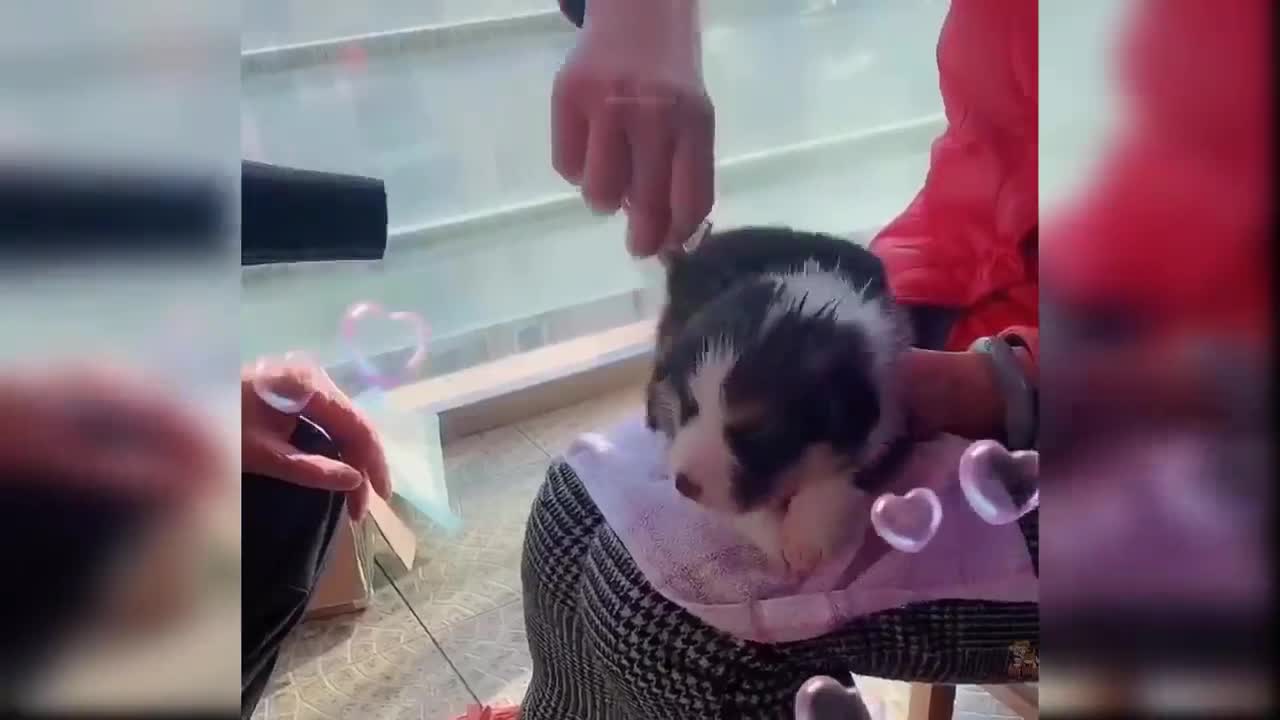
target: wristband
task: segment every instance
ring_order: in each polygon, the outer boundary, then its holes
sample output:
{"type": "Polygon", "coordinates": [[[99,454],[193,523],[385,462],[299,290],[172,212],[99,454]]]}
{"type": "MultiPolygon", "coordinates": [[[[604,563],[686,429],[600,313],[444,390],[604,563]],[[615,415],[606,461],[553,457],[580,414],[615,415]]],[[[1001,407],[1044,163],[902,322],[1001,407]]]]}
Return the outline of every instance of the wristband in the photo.
{"type": "Polygon", "coordinates": [[[1006,447],[1010,450],[1022,450],[1034,447],[1038,436],[1038,399],[1036,391],[1023,369],[1010,344],[1001,338],[983,337],[974,342],[969,351],[987,355],[990,359],[995,373],[997,385],[1005,406],[1004,438],[1006,447]]]}

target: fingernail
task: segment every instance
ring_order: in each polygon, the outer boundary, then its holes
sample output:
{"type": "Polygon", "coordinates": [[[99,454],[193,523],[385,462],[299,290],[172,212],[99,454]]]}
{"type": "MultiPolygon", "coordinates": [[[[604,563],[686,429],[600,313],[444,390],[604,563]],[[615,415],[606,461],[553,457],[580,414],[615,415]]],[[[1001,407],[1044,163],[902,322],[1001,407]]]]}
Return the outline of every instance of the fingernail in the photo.
{"type": "Polygon", "coordinates": [[[654,249],[646,246],[640,243],[636,236],[629,232],[626,241],[626,248],[629,254],[635,259],[646,259],[654,255],[654,249]]]}
{"type": "Polygon", "coordinates": [[[611,216],[617,212],[618,208],[609,206],[588,198],[584,194],[584,199],[591,213],[597,217],[604,217],[611,216]]]}
{"type": "Polygon", "coordinates": [[[591,197],[584,191],[582,195],[584,201],[593,215],[599,216],[610,216],[617,212],[620,208],[617,204],[611,205],[600,200],[600,199],[591,197]]]}

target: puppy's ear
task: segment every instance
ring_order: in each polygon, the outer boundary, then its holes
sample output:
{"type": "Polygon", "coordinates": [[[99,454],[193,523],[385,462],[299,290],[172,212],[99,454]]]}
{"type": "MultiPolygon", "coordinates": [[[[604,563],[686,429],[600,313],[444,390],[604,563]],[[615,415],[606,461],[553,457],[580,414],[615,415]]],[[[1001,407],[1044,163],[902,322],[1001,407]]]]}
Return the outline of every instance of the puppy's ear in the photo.
{"type": "Polygon", "coordinates": [[[860,373],[847,376],[835,383],[836,392],[830,393],[827,403],[828,427],[833,437],[838,441],[861,444],[871,432],[880,416],[880,401],[870,377],[860,373]]]}
{"type": "Polygon", "coordinates": [[[812,370],[818,383],[815,401],[823,416],[822,423],[830,440],[838,447],[860,445],[878,421],[881,411],[879,395],[868,359],[856,344],[852,346],[837,346],[830,352],[822,352],[822,359],[816,362],[812,370]]]}
{"type": "Polygon", "coordinates": [[[675,390],[668,375],[659,368],[655,372],[646,389],[646,423],[649,429],[656,432],[662,432],[670,437],[674,436],[677,424],[676,420],[679,404],[675,390]]]}

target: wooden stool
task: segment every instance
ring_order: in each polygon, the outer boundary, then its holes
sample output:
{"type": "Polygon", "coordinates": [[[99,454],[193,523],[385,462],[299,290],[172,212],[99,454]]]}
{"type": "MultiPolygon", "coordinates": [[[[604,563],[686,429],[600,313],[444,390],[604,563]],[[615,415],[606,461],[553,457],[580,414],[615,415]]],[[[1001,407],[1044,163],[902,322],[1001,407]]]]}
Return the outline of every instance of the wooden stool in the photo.
{"type": "MultiPolygon", "coordinates": [[[[907,720],[951,720],[954,711],[956,690],[954,685],[935,685],[912,682],[907,707],[907,720]]],[[[1038,720],[1038,688],[1033,684],[1011,684],[1009,685],[983,685],[981,688],[1024,720],[1038,720]]]]}

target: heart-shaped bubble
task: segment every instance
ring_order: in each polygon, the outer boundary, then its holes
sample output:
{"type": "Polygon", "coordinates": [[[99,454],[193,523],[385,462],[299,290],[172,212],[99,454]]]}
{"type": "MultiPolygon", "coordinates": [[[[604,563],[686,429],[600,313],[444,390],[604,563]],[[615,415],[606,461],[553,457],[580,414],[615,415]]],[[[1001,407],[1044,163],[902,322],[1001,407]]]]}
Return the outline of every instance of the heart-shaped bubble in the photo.
{"type": "Polygon", "coordinates": [[[298,374],[307,372],[312,368],[318,367],[308,355],[300,351],[292,351],[282,356],[267,356],[256,361],[251,382],[255,394],[271,407],[280,412],[288,414],[298,414],[304,409],[314,395],[314,386],[299,379],[298,374]]]}
{"type": "Polygon", "coordinates": [[[942,519],[942,505],[935,492],[931,488],[920,487],[912,490],[901,496],[890,493],[883,494],[873,503],[871,511],[871,522],[878,535],[897,550],[912,553],[921,551],[935,535],[942,519]]]}
{"type": "Polygon", "coordinates": [[[796,720],[872,720],[883,715],[872,712],[855,686],[846,687],[837,680],[827,676],[818,676],[810,679],[803,684],[797,694],[794,707],[796,720]]]}
{"type": "Polygon", "coordinates": [[[958,471],[960,485],[969,505],[985,522],[995,525],[1012,523],[1038,507],[1038,452],[1029,450],[1011,452],[994,440],[981,440],[970,445],[961,456],[958,471]]]}
{"type": "Polygon", "coordinates": [[[353,305],[344,313],[339,330],[340,339],[350,354],[363,378],[380,389],[387,390],[409,381],[418,375],[426,364],[427,355],[428,325],[417,313],[402,311],[388,312],[379,305],[371,302],[360,302],[353,305]]]}

